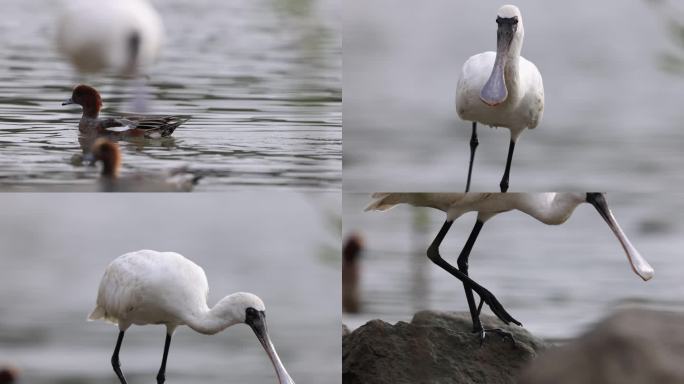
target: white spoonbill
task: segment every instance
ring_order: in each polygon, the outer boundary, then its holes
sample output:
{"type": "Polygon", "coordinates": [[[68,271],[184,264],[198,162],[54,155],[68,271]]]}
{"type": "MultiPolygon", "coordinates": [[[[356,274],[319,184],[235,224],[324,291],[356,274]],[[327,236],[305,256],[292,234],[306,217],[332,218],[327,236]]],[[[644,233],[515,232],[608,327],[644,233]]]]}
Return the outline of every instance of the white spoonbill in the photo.
{"type": "Polygon", "coordinates": [[[480,53],[469,58],[463,66],[456,93],[456,110],[461,119],[472,122],[472,132],[470,144],[470,158],[466,190],[469,191],[475,151],[478,144],[477,133],[477,122],[494,127],[504,127],[509,129],[511,135],[505,172],[500,183],[501,192],[508,191],[510,170],[515,143],[524,129],[534,129],[542,118],[544,103],[544,92],[541,74],[533,63],[520,56],[524,34],[522,17],[518,8],[512,5],[504,5],[498,11],[496,21],[498,25],[497,34],[497,51],[480,53]]]}
{"type": "Polygon", "coordinates": [[[280,360],[267,332],[264,304],[260,298],[250,293],[239,292],[224,297],[212,309],[207,306],[208,283],[203,269],[178,253],[141,250],[119,256],[107,267],[99,287],[96,307],[89,316],[89,320],[104,319],[118,324],[120,331],[111,361],[113,368],[121,383],[127,384],[120,367],[119,352],[125,331],[132,325],[164,324],[167,330],[162,362],[157,378],[157,384],[164,383],[166,363],[171,338],[177,326],[187,325],[196,331],[205,334],[215,334],[235,324],[244,323],[250,326],[271,360],[280,384],[294,384],[280,360]]]}
{"type": "Polygon", "coordinates": [[[571,215],[578,205],[585,202],[593,205],[617,237],[623,248],[633,271],[645,281],[653,277],[655,271],[633,246],[625,235],[612,214],[602,193],[425,193],[376,193],[366,211],[375,210],[384,211],[402,203],[420,207],[429,207],[444,211],[447,215],[446,220],[436,237],[427,250],[427,255],[430,260],[463,282],[475,332],[483,339],[487,331],[506,333],[497,329],[491,330],[483,328],[479,319],[479,315],[483,302],[488,304],[494,313],[505,323],[521,324],[507,313],[496,298],[487,290],[468,277],[468,258],[479,232],[486,221],[497,214],[513,210],[521,211],[548,225],[558,225],[564,223],[571,215]],[[457,269],[447,262],[439,255],[439,246],[456,218],[470,211],[478,212],[476,223],[466,243],[457,260],[457,269]],[[480,303],[476,307],[472,291],[480,295],[480,303]]]}
{"type": "Polygon", "coordinates": [[[90,0],[66,0],[57,21],[57,48],[73,65],[80,73],[90,73],[111,70],[118,74],[132,75],[153,63],[158,56],[164,33],[162,20],[156,10],[145,0],[94,1],[90,0]]]}

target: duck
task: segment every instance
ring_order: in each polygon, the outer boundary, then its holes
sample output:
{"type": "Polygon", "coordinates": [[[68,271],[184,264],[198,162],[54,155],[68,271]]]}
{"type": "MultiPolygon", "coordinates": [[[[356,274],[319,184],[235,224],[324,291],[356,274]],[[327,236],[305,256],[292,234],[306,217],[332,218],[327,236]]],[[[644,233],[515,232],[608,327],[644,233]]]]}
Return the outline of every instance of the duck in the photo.
{"type": "Polygon", "coordinates": [[[84,84],[79,84],[73,89],[71,97],[63,102],[62,106],[77,104],[83,108],[83,114],[79,123],[79,131],[82,135],[93,136],[128,137],[160,138],[170,136],[176,128],[189,120],[191,116],[185,115],[149,115],[131,114],[118,117],[99,118],[99,113],[103,105],[101,94],[94,87],[84,84]]]}
{"type": "Polygon", "coordinates": [[[99,182],[101,192],[190,192],[202,177],[188,171],[186,167],[175,168],[163,175],[137,174],[121,177],[120,172],[122,160],[121,152],[118,144],[107,138],[102,137],[95,139],[90,152],[87,157],[93,165],[98,162],[102,163],[99,182]]]}
{"type": "Polygon", "coordinates": [[[164,36],[164,27],[160,15],[147,0],[119,0],[112,2],[106,2],[87,0],[72,0],[65,2],[57,19],[56,34],[56,48],[73,66],[80,74],[86,74],[110,71],[120,75],[131,76],[143,71],[158,59],[164,36]]]}

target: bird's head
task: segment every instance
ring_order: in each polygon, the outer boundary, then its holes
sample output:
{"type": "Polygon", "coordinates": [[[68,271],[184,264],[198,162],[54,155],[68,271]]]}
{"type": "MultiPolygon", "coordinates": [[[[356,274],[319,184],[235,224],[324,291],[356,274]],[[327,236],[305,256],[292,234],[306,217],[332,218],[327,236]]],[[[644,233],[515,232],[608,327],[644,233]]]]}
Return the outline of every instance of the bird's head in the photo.
{"type": "Polygon", "coordinates": [[[97,138],[91,147],[91,152],[87,156],[92,164],[98,161],[102,162],[103,166],[101,174],[104,177],[114,178],[118,176],[121,165],[121,153],[118,144],[106,138],[97,138]]]}
{"type": "Polygon", "coordinates": [[[513,60],[517,60],[521,50],[524,34],[521,12],[515,5],[504,5],[498,10],[496,19],[497,27],[497,45],[496,56],[491,75],[484,87],[482,89],[480,95],[481,100],[486,104],[490,106],[496,106],[506,101],[508,94],[508,90],[505,83],[505,69],[508,63],[513,60]]]}
{"type": "Polygon", "coordinates": [[[262,300],[254,294],[242,292],[238,292],[227,297],[231,307],[231,311],[238,320],[248,325],[252,329],[260,343],[268,355],[275,369],[280,384],[295,384],[289,375],[283,365],[270,339],[266,322],[265,306],[262,300]]]}
{"type": "Polygon", "coordinates": [[[66,105],[77,104],[82,106],[85,114],[91,117],[96,117],[103,105],[101,97],[98,91],[94,88],[88,85],[80,84],[73,89],[71,97],[63,102],[62,105],[66,105]]]}
{"type": "Polygon", "coordinates": [[[604,193],[592,192],[588,192],[585,197],[585,201],[593,206],[605,221],[616,236],[621,244],[627,256],[633,271],[645,281],[651,279],[654,275],[654,270],[631,243],[620,227],[608,206],[604,193]]]}

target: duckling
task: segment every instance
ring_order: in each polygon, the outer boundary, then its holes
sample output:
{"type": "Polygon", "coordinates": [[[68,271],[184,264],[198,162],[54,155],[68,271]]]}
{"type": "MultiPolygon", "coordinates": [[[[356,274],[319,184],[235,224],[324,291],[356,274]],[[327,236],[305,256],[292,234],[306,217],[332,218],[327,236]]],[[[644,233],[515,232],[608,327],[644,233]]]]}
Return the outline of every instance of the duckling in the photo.
{"type": "Polygon", "coordinates": [[[99,182],[101,191],[106,192],[190,192],[201,178],[201,176],[188,172],[186,167],[176,168],[163,175],[141,174],[137,174],[120,177],[121,159],[121,152],[118,144],[106,138],[102,138],[95,139],[90,156],[93,163],[102,162],[102,167],[99,182]]]}

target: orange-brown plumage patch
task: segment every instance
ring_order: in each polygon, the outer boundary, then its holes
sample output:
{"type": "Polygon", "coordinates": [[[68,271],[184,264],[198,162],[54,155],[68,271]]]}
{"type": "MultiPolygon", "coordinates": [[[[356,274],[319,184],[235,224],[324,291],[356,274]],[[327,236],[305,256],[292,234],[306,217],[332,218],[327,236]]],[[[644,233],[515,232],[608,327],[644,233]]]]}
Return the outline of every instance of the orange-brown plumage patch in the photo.
{"type": "Polygon", "coordinates": [[[106,138],[98,138],[94,143],[92,147],[92,153],[96,161],[101,161],[103,165],[101,176],[106,177],[114,178],[118,176],[121,163],[121,156],[118,144],[106,138]]]}
{"type": "Polygon", "coordinates": [[[85,116],[96,118],[103,104],[102,99],[98,91],[89,85],[81,84],[74,88],[72,95],[72,101],[77,104],[82,105],[85,116]]]}

